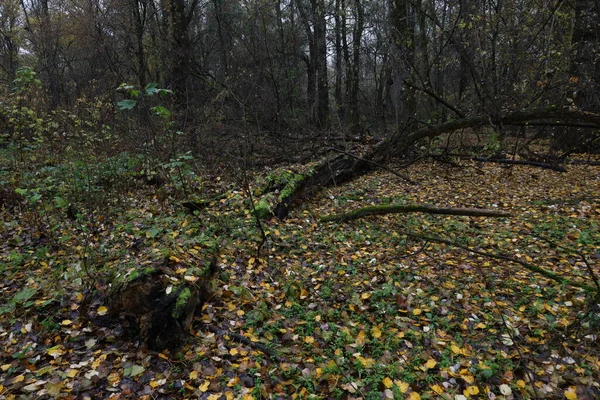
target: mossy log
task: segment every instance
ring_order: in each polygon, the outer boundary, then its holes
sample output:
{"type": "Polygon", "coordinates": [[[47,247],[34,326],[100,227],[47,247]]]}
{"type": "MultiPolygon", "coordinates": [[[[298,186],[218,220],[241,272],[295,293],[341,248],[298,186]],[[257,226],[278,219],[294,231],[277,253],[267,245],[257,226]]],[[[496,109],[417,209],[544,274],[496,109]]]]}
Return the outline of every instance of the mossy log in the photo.
{"type": "Polygon", "coordinates": [[[304,199],[308,199],[322,188],[331,185],[340,184],[375,168],[373,164],[366,159],[353,157],[345,154],[343,154],[330,158],[326,159],[313,168],[311,172],[307,174],[297,174],[291,184],[285,187],[280,193],[277,204],[274,208],[274,215],[281,219],[286,218],[294,204],[299,202],[304,199]]]}
{"type": "Polygon", "coordinates": [[[140,338],[142,346],[154,350],[173,349],[180,345],[190,326],[197,309],[201,308],[210,295],[209,284],[216,270],[215,262],[211,261],[200,267],[188,269],[169,260],[159,264],[142,268],[133,268],[121,277],[115,289],[110,293],[108,301],[110,316],[120,322],[126,333],[140,338]]]}
{"type": "Polygon", "coordinates": [[[393,213],[411,213],[420,212],[424,213],[463,216],[492,217],[511,217],[510,213],[498,210],[467,208],[448,208],[425,205],[415,205],[392,204],[388,205],[382,205],[365,207],[346,213],[334,215],[321,216],[321,222],[338,221],[346,221],[353,220],[372,215],[383,215],[393,213]]]}

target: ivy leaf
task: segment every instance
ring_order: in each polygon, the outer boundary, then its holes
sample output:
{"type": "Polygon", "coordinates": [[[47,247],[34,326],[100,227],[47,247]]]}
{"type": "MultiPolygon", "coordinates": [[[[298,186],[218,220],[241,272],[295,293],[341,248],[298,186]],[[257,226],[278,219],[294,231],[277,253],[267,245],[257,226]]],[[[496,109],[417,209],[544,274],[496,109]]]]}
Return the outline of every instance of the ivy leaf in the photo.
{"type": "Polygon", "coordinates": [[[144,89],[146,95],[151,96],[156,93],[158,92],[157,86],[159,85],[156,83],[148,83],[144,89]]]}
{"type": "Polygon", "coordinates": [[[117,107],[122,111],[127,110],[131,110],[136,107],[138,101],[129,99],[128,100],[124,100],[117,102],[117,107]]]}

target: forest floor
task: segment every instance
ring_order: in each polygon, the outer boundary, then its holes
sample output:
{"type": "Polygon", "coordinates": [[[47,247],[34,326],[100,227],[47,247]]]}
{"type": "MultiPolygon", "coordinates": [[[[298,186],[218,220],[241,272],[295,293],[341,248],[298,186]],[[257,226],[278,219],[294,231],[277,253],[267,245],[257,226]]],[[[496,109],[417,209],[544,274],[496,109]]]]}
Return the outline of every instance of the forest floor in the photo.
{"type": "Polygon", "coordinates": [[[215,177],[198,180],[199,190],[229,196],[213,202],[196,217],[185,213],[163,190],[133,188],[126,194],[109,198],[102,207],[88,208],[72,221],[61,198],[44,199],[43,191],[21,191],[30,204],[0,211],[0,399],[27,398],[253,399],[266,398],[425,399],[600,398],[600,305],[590,292],[546,278],[515,263],[478,254],[430,238],[440,238],[486,253],[506,255],[594,288],[600,275],[600,170],[595,166],[569,165],[567,174],[518,166],[510,168],[489,164],[456,168],[421,162],[403,172],[419,184],[411,186],[388,172],[375,172],[350,183],[325,190],[295,210],[284,222],[274,218],[261,223],[268,240],[257,255],[261,236],[243,188],[215,177]],[[118,328],[93,323],[108,310],[102,296],[89,297],[87,289],[106,291],[112,271],[141,267],[164,257],[192,266],[204,244],[219,240],[218,270],[211,297],[193,321],[189,337],[179,351],[146,352],[137,339],[120,335],[118,328]],[[320,223],[319,216],[387,203],[429,204],[438,206],[488,208],[512,212],[511,218],[493,218],[406,214],[369,217],[345,223],[320,223]]]}

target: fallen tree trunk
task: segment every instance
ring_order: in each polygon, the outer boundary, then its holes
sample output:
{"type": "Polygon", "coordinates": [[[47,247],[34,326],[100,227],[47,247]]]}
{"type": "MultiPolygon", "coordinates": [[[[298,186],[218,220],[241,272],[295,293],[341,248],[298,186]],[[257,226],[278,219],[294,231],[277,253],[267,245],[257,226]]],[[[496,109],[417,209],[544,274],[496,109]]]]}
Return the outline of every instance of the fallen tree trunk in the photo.
{"type": "Polygon", "coordinates": [[[392,204],[390,205],[369,206],[346,213],[341,214],[324,216],[319,219],[323,222],[336,221],[346,221],[353,220],[372,215],[383,215],[393,213],[413,213],[417,212],[433,214],[464,216],[489,217],[511,217],[510,213],[498,210],[467,208],[447,208],[424,205],[412,205],[392,204]]]}
{"type": "Polygon", "coordinates": [[[397,151],[422,139],[429,138],[433,138],[445,133],[467,128],[471,128],[488,125],[493,126],[520,126],[526,123],[541,122],[539,121],[550,120],[554,122],[560,122],[567,126],[584,122],[589,124],[590,128],[600,129],[600,115],[593,113],[584,111],[567,109],[561,109],[557,107],[548,107],[500,114],[495,116],[483,115],[465,118],[438,125],[420,129],[404,137],[397,135],[390,139],[388,145],[392,151],[397,151]]]}
{"type": "MultiPolygon", "coordinates": [[[[294,187],[288,190],[280,196],[278,203],[274,209],[274,214],[280,219],[284,219],[288,214],[293,204],[301,199],[308,199],[323,187],[339,184],[350,180],[355,177],[370,171],[374,169],[374,165],[368,161],[366,157],[358,158],[342,154],[326,160],[322,162],[309,174],[304,175],[302,179],[295,182],[294,187]]],[[[373,158],[372,153],[368,157],[373,158]]]]}
{"type": "Polygon", "coordinates": [[[478,127],[488,125],[494,126],[505,125],[522,125],[530,122],[537,123],[546,121],[559,122],[567,125],[585,123],[593,127],[600,128],[600,115],[579,110],[561,109],[556,106],[542,109],[535,109],[504,113],[492,116],[484,115],[465,118],[435,126],[429,126],[415,131],[406,135],[398,133],[382,141],[361,155],[350,155],[343,154],[325,160],[315,167],[312,173],[295,182],[293,186],[283,195],[279,196],[278,202],[274,208],[274,214],[281,219],[286,217],[293,205],[309,198],[322,188],[343,183],[375,169],[377,164],[383,164],[391,157],[399,157],[407,154],[414,144],[423,139],[432,138],[461,129],[478,127]]]}
{"type": "Polygon", "coordinates": [[[487,162],[504,164],[517,165],[523,165],[532,166],[544,169],[548,169],[553,170],[559,172],[565,172],[567,171],[563,166],[546,163],[524,160],[499,159],[494,159],[479,157],[473,157],[472,160],[480,162],[487,162]]]}

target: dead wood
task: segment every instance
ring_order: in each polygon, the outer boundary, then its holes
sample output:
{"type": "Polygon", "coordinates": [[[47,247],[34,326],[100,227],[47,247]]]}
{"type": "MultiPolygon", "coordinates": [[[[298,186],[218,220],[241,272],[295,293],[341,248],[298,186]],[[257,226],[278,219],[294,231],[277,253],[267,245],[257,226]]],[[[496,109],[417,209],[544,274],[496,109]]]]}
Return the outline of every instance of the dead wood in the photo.
{"type": "Polygon", "coordinates": [[[366,216],[377,215],[382,215],[394,213],[413,213],[417,212],[433,214],[464,216],[489,217],[511,217],[510,213],[498,210],[467,208],[448,208],[423,205],[414,205],[393,204],[387,205],[369,206],[346,213],[341,214],[324,216],[319,219],[323,222],[336,221],[346,221],[358,219],[366,216]]]}
{"type": "Polygon", "coordinates": [[[174,349],[182,342],[191,323],[196,311],[210,296],[209,285],[216,268],[213,261],[209,261],[204,265],[197,268],[187,269],[183,276],[176,271],[184,269],[176,264],[168,265],[167,262],[156,265],[131,269],[120,278],[120,282],[114,290],[110,293],[108,301],[110,315],[113,319],[118,320],[126,332],[133,336],[139,336],[143,346],[153,350],[174,349]]]}
{"type": "Polygon", "coordinates": [[[449,240],[437,237],[429,236],[408,232],[399,232],[400,234],[430,242],[442,243],[454,247],[459,248],[472,253],[486,257],[506,261],[517,264],[532,272],[537,273],[560,284],[580,288],[588,292],[599,294],[598,289],[588,285],[578,282],[542,268],[538,266],[525,262],[517,258],[505,254],[479,250],[462,245],[449,240]]]}
{"type": "Polygon", "coordinates": [[[525,160],[500,159],[487,158],[479,157],[473,157],[472,160],[480,162],[487,162],[504,164],[515,165],[523,165],[532,166],[544,169],[548,169],[553,170],[559,172],[566,172],[567,170],[563,167],[559,165],[525,160]]]}
{"type": "Polygon", "coordinates": [[[281,219],[286,217],[293,205],[308,199],[322,188],[343,183],[362,175],[376,168],[378,164],[384,164],[390,157],[404,157],[409,153],[414,144],[423,139],[433,138],[457,130],[482,126],[521,125],[528,123],[537,123],[547,121],[560,122],[566,125],[584,123],[600,129],[600,115],[580,110],[563,109],[556,107],[543,108],[501,113],[494,115],[482,115],[464,118],[435,126],[429,126],[407,134],[403,133],[398,133],[378,143],[360,155],[356,154],[350,155],[342,154],[324,160],[313,169],[313,173],[294,183],[294,187],[280,197],[274,209],[274,214],[281,219]]]}

